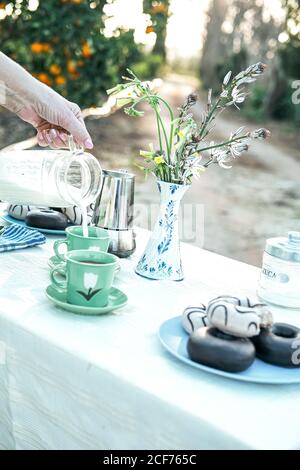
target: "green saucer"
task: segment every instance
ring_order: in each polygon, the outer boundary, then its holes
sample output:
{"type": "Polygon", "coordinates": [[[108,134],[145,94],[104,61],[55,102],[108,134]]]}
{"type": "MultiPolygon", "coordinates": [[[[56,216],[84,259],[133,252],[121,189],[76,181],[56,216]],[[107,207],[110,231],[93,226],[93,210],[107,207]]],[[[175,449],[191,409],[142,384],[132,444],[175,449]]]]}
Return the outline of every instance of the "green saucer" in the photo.
{"type": "Polygon", "coordinates": [[[50,301],[51,301],[57,306],[63,309],[77,314],[88,315],[100,315],[105,314],[118,309],[127,304],[128,298],[125,293],[118,289],[113,287],[111,287],[108,301],[108,305],[104,307],[85,307],[71,304],[66,301],[66,290],[59,290],[52,285],[49,285],[46,290],[46,295],[50,301]]]}

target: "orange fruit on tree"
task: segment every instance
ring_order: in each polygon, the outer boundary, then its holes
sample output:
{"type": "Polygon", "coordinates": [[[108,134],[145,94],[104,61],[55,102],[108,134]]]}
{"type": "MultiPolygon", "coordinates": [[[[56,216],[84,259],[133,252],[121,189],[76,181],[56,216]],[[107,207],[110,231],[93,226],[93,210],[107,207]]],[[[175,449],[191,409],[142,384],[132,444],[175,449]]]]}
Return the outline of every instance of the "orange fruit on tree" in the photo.
{"type": "Polygon", "coordinates": [[[61,72],[61,67],[55,64],[52,64],[49,68],[50,73],[54,75],[59,75],[61,72]]]}
{"type": "Polygon", "coordinates": [[[89,57],[93,55],[93,52],[89,44],[87,42],[83,44],[82,49],[82,55],[85,57],[89,57]]]}
{"type": "Polygon", "coordinates": [[[50,50],[50,45],[46,43],[44,44],[43,45],[43,50],[42,48],[43,52],[49,52],[50,50]]]}
{"type": "Polygon", "coordinates": [[[36,77],[42,82],[48,85],[51,85],[52,81],[49,76],[45,73],[38,73],[36,77]]]}
{"type": "Polygon", "coordinates": [[[71,74],[76,72],[76,63],[74,61],[70,60],[68,60],[67,65],[67,69],[70,74],[71,72],[71,74]]]}
{"type": "Polygon", "coordinates": [[[56,77],[55,81],[57,85],[64,85],[66,81],[64,77],[61,75],[60,75],[56,77]]]}
{"type": "Polygon", "coordinates": [[[167,5],[165,5],[161,3],[159,4],[158,4],[152,7],[151,12],[154,13],[163,13],[167,12],[168,8],[167,5]]]}
{"type": "Polygon", "coordinates": [[[43,44],[39,43],[32,43],[31,46],[31,51],[34,53],[39,53],[43,51],[43,44]]]}
{"type": "Polygon", "coordinates": [[[153,26],[147,26],[146,31],[145,30],[146,34],[148,34],[154,32],[155,32],[155,30],[153,26]]]}

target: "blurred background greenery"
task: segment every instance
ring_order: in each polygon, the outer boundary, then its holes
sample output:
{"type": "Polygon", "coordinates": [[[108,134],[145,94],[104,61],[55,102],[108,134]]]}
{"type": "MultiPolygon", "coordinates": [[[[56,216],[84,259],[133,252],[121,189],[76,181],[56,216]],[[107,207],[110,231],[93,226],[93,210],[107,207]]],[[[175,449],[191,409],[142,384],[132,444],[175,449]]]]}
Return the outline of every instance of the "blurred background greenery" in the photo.
{"type": "Polygon", "coordinates": [[[106,89],[117,83],[127,67],[131,67],[143,78],[149,78],[170,70],[199,76],[204,88],[218,88],[225,73],[230,69],[236,72],[259,59],[269,64],[269,70],[264,81],[257,84],[243,111],[249,119],[262,120],[268,117],[300,122],[300,107],[293,105],[291,98],[293,91],[292,82],[300,78],[300,0],[111,0],[15,0],[0,3],[0,27],[1,49],[24,66],[36,77],[83,107],[97,105],[102,101],[106,89]]]}

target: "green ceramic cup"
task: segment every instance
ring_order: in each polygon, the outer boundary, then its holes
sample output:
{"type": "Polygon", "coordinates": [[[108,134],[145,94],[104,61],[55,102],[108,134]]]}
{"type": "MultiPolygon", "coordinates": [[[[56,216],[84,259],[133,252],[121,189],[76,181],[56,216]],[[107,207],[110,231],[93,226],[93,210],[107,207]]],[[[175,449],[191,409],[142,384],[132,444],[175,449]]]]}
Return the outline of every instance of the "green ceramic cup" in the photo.
{"type": "Polygon", "coordinates": [[[114,255],[104,252],[89,250],[76,250],[68,252],[65,256],[65,262],[53,268],[50,273],[52,282],[56,288],[66,290],[67,292],[67,302],[76,305],[90,307],[103,307],[107,305],[108,301],[109,292],[112,285],[119,259],[114,255]],[[58,275],[64,276],[67,280],[63,280],[58,275]]]}
{"type": "Polygon", "coordinates": [[[81,226],[74,226],[66,228],[66,232],[67,238],[64,240],[59,240],[54,243],[54,250],[55,254],[61,261],[65,261],[65,254],[60,253],[60,247],[66,244],[68,252],[75,250],[89,250],[87,249],[102,251],[107,252],[109,245],[110,240],[108,232],[105,230],[97,227],[91,226],[88,227],[88,237],[83,237],[83,230],[81,226]]]}

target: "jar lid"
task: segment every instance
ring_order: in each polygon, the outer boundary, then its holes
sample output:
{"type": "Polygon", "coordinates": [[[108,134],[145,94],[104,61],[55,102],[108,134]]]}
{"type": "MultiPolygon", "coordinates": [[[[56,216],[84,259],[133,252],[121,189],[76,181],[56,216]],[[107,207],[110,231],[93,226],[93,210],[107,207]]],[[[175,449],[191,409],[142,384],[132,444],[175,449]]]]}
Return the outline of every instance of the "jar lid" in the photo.
{"type": "Polygon", "coordinates": [[[300,232],[293,231],[288,232],[288,237],[281,237],[271,238],[266,241],[266,246],[265,251],[269,254],[273,256],[287,261],[300,262],[300,232]]]}

